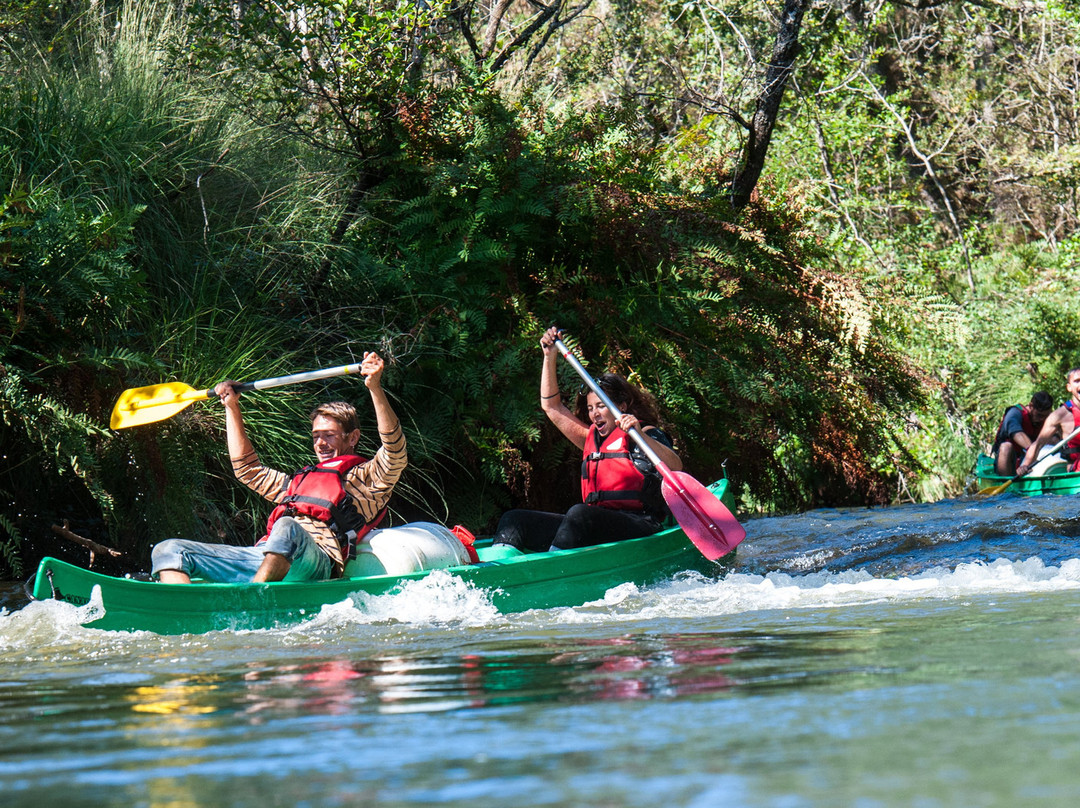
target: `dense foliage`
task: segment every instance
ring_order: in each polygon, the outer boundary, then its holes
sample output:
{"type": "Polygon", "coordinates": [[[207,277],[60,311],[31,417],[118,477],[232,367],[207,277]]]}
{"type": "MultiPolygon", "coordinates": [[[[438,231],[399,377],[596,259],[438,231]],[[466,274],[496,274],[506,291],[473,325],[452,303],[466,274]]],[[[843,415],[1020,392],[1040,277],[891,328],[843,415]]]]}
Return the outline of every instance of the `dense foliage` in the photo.
{"type": "MultiPolygon", "coordinates": [[[[107,414],[122,389],[176,379],[203,388],[225,377],[246,380],[353,361],[374,347],[392,362],[385,381],[406,428],[412,462],[396,506],[399,519],[424,515],[485,529],[509,505],[564,509],[574,499],[574,457],[538,414],[539,332],[558,323],[592,368],[621,370],[658,395],[692,474],[709,480],[728,470],[747,512],[958,494],[1001,409],[1042,386],[1060,397],[1059,375],[1077,358],[1077,49],[1080,18],[1065,4],[815,4],[803,17],[798,54],[762,179],[750,204],[735,208],[730,194],[776,32],[766,7],[726,2],[501,5],[374,2],[251,3],[20,5],[4,11],[3,68],[17,79],[0,87],[0,294],[4,314],[0,374],[0,544],[8,570],[39,554],[49,525],[63,521],[145,558],[150,542],[173,535],[249,542],[265,510],[229,479],[219,410],[206,402],[162,423],[111,433],[107,414]]],[[[244,408],[261,454],[286,469],[307,459],[305,409],[329,395],[366,402],[353,382],[247,395],[244,408]]],[[[565,367],[564,393],[579,384],[565,367]]]]}

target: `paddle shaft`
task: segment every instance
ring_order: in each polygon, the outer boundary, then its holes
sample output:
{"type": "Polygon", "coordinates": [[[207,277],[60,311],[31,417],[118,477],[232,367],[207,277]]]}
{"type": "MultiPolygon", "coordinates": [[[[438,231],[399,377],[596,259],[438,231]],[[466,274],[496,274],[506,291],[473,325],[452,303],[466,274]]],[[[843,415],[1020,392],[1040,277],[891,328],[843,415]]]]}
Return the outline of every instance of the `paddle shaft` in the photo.
{"type": "Polygon", "coordinates": [[[1030,475],[1039,464],[1043,460],[1050,457],[1058,452],[1062,448],[1074,437],[1080,434],[1080,427],[1078,427],[1049,449],[1042,452],[1042,457],[1038,458],[1026,474],[1016,476],[1010,482],[1014,482],[1024,476],[1030,475]]]}
{"type": "MultiPolygon", "coordinates": [[[[357,363],[330,368],[299,373],[239,384],[234,387],[239,392],[246,392],[252,390],[260,390],[293,384],[358,373],[360,372],[361,365],[357,363]]],[[[216,395],[212,388],[206,391],[208,397],[216,395]]]]}
{"type": "MultiPolygon", "coordinates": [[[[240,393],[255,390],[259,390],[356,373],[360,371],[361,364],[351,364],[342,366],[299,373],[278,377],[236,384],[235,389],[240,393]]],[[[190,403],[218,396],[213,387],[203,390],[189,390],[180,395],[173,403],[185,402],[190,403]]],[[[145,400],[134,399],[125,403],[125,410],[129,411],[162,406],[162,401],[149,398],[145,400]]]]}

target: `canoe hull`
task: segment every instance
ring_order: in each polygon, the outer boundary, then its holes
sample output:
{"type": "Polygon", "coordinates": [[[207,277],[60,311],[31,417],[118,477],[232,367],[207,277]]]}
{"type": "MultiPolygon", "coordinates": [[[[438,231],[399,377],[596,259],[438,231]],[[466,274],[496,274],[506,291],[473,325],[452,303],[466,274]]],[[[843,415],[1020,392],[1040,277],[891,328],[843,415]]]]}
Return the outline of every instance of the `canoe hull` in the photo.
{"type": "MultiPolygon", "coordinates": [[[[295,624],[314,617],[323,605],[340,602],[359,592],[377,596],[396,592],[407,582],[429,576],[430,571],[316,582],[287,582],[235,584],[205,583],[175,585],[106,576],[51,558],[42,559],[38,569],[33,592],[35,599],[57,599],[80,606],[89,602],[96,586],[105,610],[87,619],[85,626],[108,630],[145,630],[163,634],[202,633],[206,631],[264,629],[295,624]]],[[[704,558],[677,526],[648,537],[553,553],[540,553],[447,568],[447,572],[488,592],[495,607],[504,613],[581,604],[602,598],[606,591],[628,581],[642,586],[657,583],[687,569],[714,576],[731,567],[734,553],[715,563],[704,558]]],[[[726,480],[712,489],[727,502],[726,480]]]]}
{"type": "MultiPolygon", "coordinates": [[[[1039,477],[1029,476],[1023,477],[1008,486],[1007,491],[1024,496],[1069,495],[1080,494],[1080,472],[1063,472],[1047,474],[1039,477]]],[[[982,490],[1008,482],[1012,477],[995,474],[993,458],[980,454],[976,463],[976,473],[978,488],[982,490]]]]}

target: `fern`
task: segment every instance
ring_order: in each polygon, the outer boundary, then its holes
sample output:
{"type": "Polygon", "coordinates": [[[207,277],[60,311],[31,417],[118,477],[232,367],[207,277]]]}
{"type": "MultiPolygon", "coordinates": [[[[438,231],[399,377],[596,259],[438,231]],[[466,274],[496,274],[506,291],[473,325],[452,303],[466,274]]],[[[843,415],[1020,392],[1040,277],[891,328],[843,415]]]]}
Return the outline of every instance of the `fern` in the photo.
{"type": "MultiPolygon", "coordinates": [[[[14,521],[0,512],[0,526],[7,535],[0,543],[0,555],[7,570],[15,577],[21,577],[23,573],[23,566],[21,557],[19,552],[24,538],[14,521]]],[[[10,496],[5,492],[1,492],[5,497],[10,496]]]]}

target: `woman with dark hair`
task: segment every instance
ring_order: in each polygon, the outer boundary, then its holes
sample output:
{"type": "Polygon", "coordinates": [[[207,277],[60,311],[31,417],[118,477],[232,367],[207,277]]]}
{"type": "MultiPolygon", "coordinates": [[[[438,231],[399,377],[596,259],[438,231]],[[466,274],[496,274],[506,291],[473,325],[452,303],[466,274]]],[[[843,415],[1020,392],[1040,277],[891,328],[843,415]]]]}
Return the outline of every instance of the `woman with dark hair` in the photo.
{"type": "Polygon", "coordinates": [[[572,507],[566,514],[517,509],[502,514],[493,542],[510,545],[524,551],[562,550],[651,535],[661,529],[669,514],[662,496],[660,475],[628,433],[636,428],[664,463],[674,470],[682,470],[681,458],[673,451],[670,439],[656,426],[660,418],[653,397],[615,373],[600,374],[595,381],[623,414],[618,420],[593,391],[579,393],[574,413],[565,405],[557,385],[555,340],[561,336],[557,328],[549,328],[539,342],[544,353],[540,389],[541,408],[558,430],[583,452],[581,485],[583,502],[572,507]]]}

